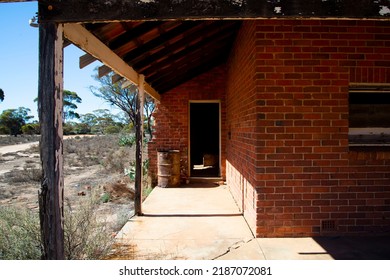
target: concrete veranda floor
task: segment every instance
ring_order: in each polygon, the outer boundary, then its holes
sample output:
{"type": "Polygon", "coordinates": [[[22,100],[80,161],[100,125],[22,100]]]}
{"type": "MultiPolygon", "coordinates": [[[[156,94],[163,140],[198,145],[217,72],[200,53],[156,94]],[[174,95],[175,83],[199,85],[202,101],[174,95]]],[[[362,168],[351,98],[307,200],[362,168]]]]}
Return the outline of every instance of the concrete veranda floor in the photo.
{"type": "Polygon", "coordinates": [[[155,188],[142,205],[144,216],[136,216],[129,220],[117,236],[120,243],[131,244],[135,259],[157,259],[224,260],[331,260],[335,259],[364,260],[380,259],[390,260],[390,236],[372,237],[348,237],[296,238],[255,238],[241,214],[226,185],[218,186],[211,184],[191,184],[178,188],[155,188]]]}

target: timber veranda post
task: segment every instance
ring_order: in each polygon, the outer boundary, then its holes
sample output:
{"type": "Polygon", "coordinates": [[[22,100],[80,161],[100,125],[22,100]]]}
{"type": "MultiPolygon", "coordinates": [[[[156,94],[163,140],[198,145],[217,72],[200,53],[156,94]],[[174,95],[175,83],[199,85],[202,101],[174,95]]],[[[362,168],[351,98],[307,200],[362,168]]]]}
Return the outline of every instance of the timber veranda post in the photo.
{"type": "Polygon", "coordinates": [[[143,117],[144,99],[145,93],[144,86],[145,78],[143,74],[139,75],[138,87],[138,91],[136,103],[136,148],[136,154],[135,189],[135,196],[134,203],[135,215],[141,216],[143,215],[142,208],[142,195],[143,173],[143,160],[142,156],[143,152],[143,117]]]}
{"type": "Polygon", "coordinates": [[[64,253],[64,221],[63,204],[64,188],[63,165],[63,122],[62,118],[63,100],[63,25],[51,22],[46,23],[40,23],[39,30],[39,71],[38,94],[38,104],[39,118],[41,129],[40,152],[43,176],[39,193],[39,210],[42,240],[43,246],[43,259],[47,259],[60,260],[65,258],[64,253]]]}

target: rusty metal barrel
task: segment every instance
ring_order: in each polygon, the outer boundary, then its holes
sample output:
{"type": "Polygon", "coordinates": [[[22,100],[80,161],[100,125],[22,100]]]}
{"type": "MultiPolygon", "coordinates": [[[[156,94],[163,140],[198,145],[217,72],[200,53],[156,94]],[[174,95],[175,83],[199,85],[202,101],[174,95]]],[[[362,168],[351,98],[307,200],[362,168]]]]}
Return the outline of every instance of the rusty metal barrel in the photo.
{"type": "Polygon", "coordinates": [[[180,186],[180,150],[163,150],[158,152],[158,161],[157,159],[158,167],[158,186],[163,188],[172,187],[176,187],[180,186]]]}

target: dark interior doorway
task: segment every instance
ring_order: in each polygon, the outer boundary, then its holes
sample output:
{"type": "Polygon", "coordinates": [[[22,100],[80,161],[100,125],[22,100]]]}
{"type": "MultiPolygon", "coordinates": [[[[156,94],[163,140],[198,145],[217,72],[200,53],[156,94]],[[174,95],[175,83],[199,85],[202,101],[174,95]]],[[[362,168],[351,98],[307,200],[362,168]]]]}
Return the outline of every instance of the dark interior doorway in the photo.
{"type": "Polygon", "coordinates": [[[190,103],[190,167],[191,177],[220,177],[220,120],[220,103],[190,103]]]}

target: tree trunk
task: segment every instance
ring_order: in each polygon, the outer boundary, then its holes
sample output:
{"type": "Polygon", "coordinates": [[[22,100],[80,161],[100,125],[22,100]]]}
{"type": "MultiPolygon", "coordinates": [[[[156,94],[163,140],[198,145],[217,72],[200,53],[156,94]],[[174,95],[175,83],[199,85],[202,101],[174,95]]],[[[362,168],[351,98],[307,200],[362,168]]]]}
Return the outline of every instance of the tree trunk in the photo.
{"type": "Polygon", "coordinates": [[[43,172],[43,177],[39,194],[39,209],[43,250],[43,259],[64,259],[63,205],[63,192],[64,188],[63,175],[63,129],[62,125],[63,91],[63,30],[62,25],[58,25],[54,23],[41,23],[39,30],[39,74],[38,97],[38,107],[41,130],[40,152],[43,172]]]}

